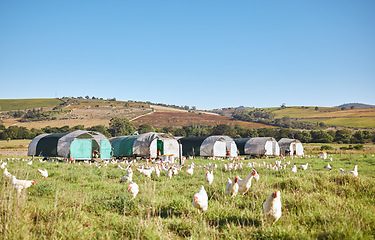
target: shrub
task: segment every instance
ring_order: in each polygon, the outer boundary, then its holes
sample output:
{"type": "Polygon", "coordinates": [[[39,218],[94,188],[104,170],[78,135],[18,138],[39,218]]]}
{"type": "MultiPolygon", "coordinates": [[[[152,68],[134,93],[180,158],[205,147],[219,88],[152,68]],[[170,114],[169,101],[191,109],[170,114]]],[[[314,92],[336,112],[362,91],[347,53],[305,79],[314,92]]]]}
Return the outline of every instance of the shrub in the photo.
{"type": "Polygon", "coordinates": [[[358,145],[354,145],[354,148],[357,150],[363,150],[364,146],[363,144],[356,144],[358,145]]]}
{"type": "Polygon", "coordinates": [[[322,145],[320,149],[321,151],[328,150],[333,150],[334,148],[328,145],[322,145]]]}

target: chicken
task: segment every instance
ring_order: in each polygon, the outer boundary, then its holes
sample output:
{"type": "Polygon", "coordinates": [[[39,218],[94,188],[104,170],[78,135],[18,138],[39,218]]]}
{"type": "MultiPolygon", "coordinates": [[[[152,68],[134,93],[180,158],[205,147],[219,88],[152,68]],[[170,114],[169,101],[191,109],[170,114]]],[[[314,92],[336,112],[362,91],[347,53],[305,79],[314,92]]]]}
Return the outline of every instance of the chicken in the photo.
{"type": "Polygon", "coordinates": [[[43,177],[41,178],[47,178],[48,176],[48,171],[46,169],[42,170],[41,171],[38,167],[37,171],[40,172],[41,176],[43,177]]]}
{"type": "Polygon", "coordinates": [[[199,213],[201,209],[203,213],[205,211],[208,209],[208,197],[206,192],[204,188],[204,186],[202,186],[198,193],[197,193],[193,196],[193,200],[192,203],[194,207],[198,209],[198,211],[199,213]]]}
{"type": "Polygon", "coordinates": [[[32,163],[34,162],[30,161],[26,164],[31,165],[32,165],[32,163]]]}
{"type": "Polygon", "coordinates": [[[213,175],[213,171],[209,172],[210,171],[206,170],[205,179],[206,182],[209,186],[213,181],[214,176],[213,175]]]}
{"type": "Polygon", "coordinates": [[[190,168],[185,171],[190,175],[193,175],[194,169],[194,167],[190,167],[190,168]]]}
{"type": "Polygon", "coordinates": [[[142,169],[136,168],[136,171],[138,171],[145,176],[149,178],[151,178],[151,175],[154,170],[153,168],[147,169],[142,169]]]}
{"type": "Polygon", "coordinates": [[[166,173],[168,179],[171,179],[173,174],[173,170],[171,166],[166,173]]]}
{"type": "Polygon", "coordinates": [[[128,186],[128,191],[131,195],[132,193],[133,199],[134,199],[138,193],[139,192],[139,188],[137,184],[133,182],[131,182],[128,186]]]}
{"type": "Polygon", "coordinates": [[[263,204],[263,207],[264,213],[268,221],[275,222],[281,217],[282,213],[281,207],[281,202],[280,191],[275,191],[275,192],[270,194],[267,199],[263,204]]]}
{"type": "Polygon", "coordinates": [[[125,182],[132,182],[132,180],[133,172],[130,173],[126,175],[121,178],[120,183],[125,182]]]}
{"type": "Polygon", "coordinates": [[[5,169],[5,167],[7,164],[7,162],[3,162],[0,167],[1,169],[5,169]]]}
{"type": "Polygon", "coordinates": [[[160,171],[158,166],[154,166],[155,175],[156,177],[160,177],[160,171]]]}
{"type": "Polygon", "coordinates": [[[296,163],[293,163],[295,164],[291,167],[291,171],[295,173],[297,172],[297,170],[296,163]]]}
{"type": "Polygon", "coordinates": [[[349,172],[352,174],[356,177],[358,176],[358,167],[356,164],[354,168],[352,171],[349,172]]]}
{"type": "Polygon", "coordinates": [[[299,165],[301,166],[297,169],[307,170],[308,164],[307,162],[305,165],[299,165]]]}
{"type": "Polygon", "coordinates": [[[326,167],[327,170],[330,171],[332,170],[332,168],[329,163],[328,163],[326,167]]]}
{"type": "Polygon", "coordinates": [[[239,193],[245,194],[251,186],[251,184],[252,178],[256,178],[254,179],[259,180],[259,175],[255,169],[252,169],[252,172],[247,175],[245,179],[241,179],[241,178],[237,176],[238,181],[239,189],[238,188],[239,193]]]}
{"type": "Polygon", "coordinates": [[[4,168],[3,174],[5,176],[3,177],[10,178],[12,177],[12,174],[9,173],[7,169],[8,168],[4,168]]]}
{"type": "Polygon", "coordinates": [[[26,189],[30,187],[31,186],[36,184],[36,181],[34,180],[17,180],[15,176],[13,176],[12,179],[12,186],[17,190],[17,194],[20,194],[23,189],[26,189]]]}
{"type": "Polygon", "coordinates": [[[235,197],[237,195],[239,187],[238,184],[238,179],[236,176],[233,182],[228,178],[227,182],[226,191],[226,195],[231,195],[229,196],[235,197]]]}
{"type": "Polygon", "coordinates": [[[125,169],[118,164],[118,168],[122,170],[126,170],[125,169]]]}

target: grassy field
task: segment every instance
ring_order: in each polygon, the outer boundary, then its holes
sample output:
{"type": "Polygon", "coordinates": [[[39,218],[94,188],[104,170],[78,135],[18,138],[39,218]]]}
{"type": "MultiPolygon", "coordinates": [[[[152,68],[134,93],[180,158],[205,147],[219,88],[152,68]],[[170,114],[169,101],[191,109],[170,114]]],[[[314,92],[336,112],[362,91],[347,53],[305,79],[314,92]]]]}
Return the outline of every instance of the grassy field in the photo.
{"type": "Polygon", "coordinates": [[[49,107],[58,105],[62,103],[60,100],[52,98],[53,99],[0,99],[0,111],[21,110],[28,109],[45,107],[49,107]]]}
{"type": "Polygon", "coordinates": [[[375,117],[359,117],[357,118],[328,118],[308,119],[303,119],[303,121],[312,122],[314,123],[319,122],[323,122],[328,125],[334,126],[338,126],[356,128],[375,128],[375,117]]]}
{"type": "MultiPolygon", "coordinates": [[[[243,178],[252,170],[245,165],[251,160],[244,160],[244,169],[231,172],[222,171],[223,161],[197,159],[193,160],[196,165],[193,176],[187,175],[184,170],[169,181],[163,172],[160,178],[147,179],[136,171],[132,179],[139,185],[140,191],[136,198],[132,201],[126,190],[126,184],[120,184],[119,180],[126,173],[112,164],[99,169],[85,164],[52,163],[35,161],[31,166],[22,161],[8,161],[8,171],[22,179],[36,179],[36,184],[25,191],[18,199],[8,179],[1,177],[0,232],[0,239],[184,239],[313,239],[373,239],[375,235],[375,158],[371,155],[334,155],[331,162],[314,157],[291,160],[300,164],[309,163],[309,169],[292,174],[289,169],[277,171],[261,167],[254,168],[260,173],[260,181],[253,181],[250,191],[245,195],[231,198],[224,195],[227,177],[233,178],[238,175],[243,178]],[[283,214],[279,221],[272,225],[267,222],[263,214],[262,205],[268,195],[276,190],[280,190],[283,214]],[[191,203],[193,195],[198,191],[201,185],[205,186],[209,199],[209,207],[205,213],[199,215],[191,203]],[[197,166],[209,163],[216,163],[220,166],[214,172],[214,183],[208,187],[204,181],[205,170],[197,166]],[[359,177],[339,173],[339,167],[350,170],[358,164],[359,177]],[[37,167],[49,170],[49,177],[43,180],[37,171],[37,167]],[[329,162],[334,170],[327,172],[325,166],[329,162]]],[[[270,163],[276,159],[252,159],[251,161],[270,163]]],[[[192,160],[186,160],[185,165],[190,164],[192,160]]]]}

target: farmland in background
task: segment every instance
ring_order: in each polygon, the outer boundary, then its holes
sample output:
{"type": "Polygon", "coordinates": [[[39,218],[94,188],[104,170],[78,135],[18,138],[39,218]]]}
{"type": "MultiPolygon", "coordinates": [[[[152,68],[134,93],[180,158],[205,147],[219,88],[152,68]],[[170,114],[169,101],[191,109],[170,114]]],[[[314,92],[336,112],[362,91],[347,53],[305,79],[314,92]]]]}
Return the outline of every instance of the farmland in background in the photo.
{"type": "Polygon", "coordinates": [[[0,99],[0,111],[20,110],[36,108],[47,107],[53,107],[62,103],[62,101],[58,99],[52,98],[54,99],[0,99]]]}

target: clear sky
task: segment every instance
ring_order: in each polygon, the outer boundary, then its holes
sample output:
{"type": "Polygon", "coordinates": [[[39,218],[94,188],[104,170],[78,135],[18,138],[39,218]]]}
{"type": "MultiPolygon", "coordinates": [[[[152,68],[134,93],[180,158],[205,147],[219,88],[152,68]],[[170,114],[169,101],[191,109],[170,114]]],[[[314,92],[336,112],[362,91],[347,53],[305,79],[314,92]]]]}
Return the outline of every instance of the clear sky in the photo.
{"type": "Polygon", "coordinates": [[[222,0],[169,0],[148,1],[120,0],[116,1],[76,0],[43,1],[37,0],[0,0],[0,99],[27,98],[42,98],[90,96],[171,104],[194,106],[200,109],[243,106],[256,107],[267,107],[280,106],[283,102],[288,106],[332,106],[352,102],[375,104],[375,0],[346,0],[282,1],[278,0],[262,1],[238,0],[234,1],[222,0]]]}

